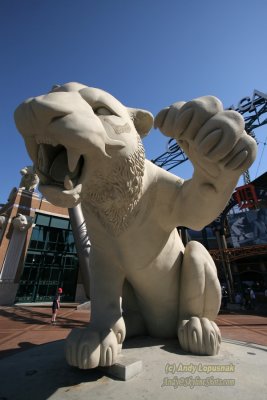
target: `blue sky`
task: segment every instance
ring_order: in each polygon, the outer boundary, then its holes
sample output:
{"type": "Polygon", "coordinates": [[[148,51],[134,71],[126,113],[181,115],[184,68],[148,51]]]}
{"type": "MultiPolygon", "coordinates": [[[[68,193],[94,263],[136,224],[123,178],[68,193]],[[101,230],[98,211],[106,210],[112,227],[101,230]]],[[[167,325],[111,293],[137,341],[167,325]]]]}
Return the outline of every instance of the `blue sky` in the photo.
{"type": "MultiPolygon", "coordinates": [[[[155,116],[163,107],[180,100],[186,100],[209,94],[219,97],[226,107],[238,103],[241,98],[252,95],[254,88],[267,93],[267,53],[266,49],[267,29],[267,0],[185,0],[45,0],[1,0],[0,5],[0,52],[1,56],[0,71],[1,90],[0,95],[0,122],[1,136],[0,159],[1,182],[0,187],[0,204],[5,202],[11,189],[20,183],[20,169],[31,163],[25,150],[23,141],[16,129],[13,119],[14,108],[24,99],[50,91],[51,85],[74,81],[101,88],[110,92],[126,105],[150,110],[155,116]]],[[[259,156],[250,171],[253,179],[267,170],[267,152],[263,143],[267,135],[267,126],[255,131],[259,142],[259,156]]],[[[144,142],[148,160],[155,158],[165,151],[167,139],[153,129],[144,142]]],[[[181,177],[188,178],[192,175],[191,163],[187,162],[172,171],[181,177]]]]}

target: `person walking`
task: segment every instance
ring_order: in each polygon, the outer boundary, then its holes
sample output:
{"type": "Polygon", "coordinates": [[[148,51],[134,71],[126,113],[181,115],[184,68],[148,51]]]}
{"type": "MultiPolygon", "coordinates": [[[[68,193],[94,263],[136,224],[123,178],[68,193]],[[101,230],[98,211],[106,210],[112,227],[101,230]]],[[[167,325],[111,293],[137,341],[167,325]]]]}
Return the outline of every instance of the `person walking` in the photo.
{"type": "Polygon", "coordinates": [[[256,303],[256,296],[254,291],[252,290],[254,289],[250,289],[250,293],[251,307],[253,309],[255,309],[256,303]]]}
{"type": "Polygon", "coordinates": [[[63,291],[62,288],[58,288],[57,292],[53,300],[52,307],[52,314],[51,323],[54,324],[56,323],[57,312],[60,307],[60,295],[61,295],[63,291]]]}

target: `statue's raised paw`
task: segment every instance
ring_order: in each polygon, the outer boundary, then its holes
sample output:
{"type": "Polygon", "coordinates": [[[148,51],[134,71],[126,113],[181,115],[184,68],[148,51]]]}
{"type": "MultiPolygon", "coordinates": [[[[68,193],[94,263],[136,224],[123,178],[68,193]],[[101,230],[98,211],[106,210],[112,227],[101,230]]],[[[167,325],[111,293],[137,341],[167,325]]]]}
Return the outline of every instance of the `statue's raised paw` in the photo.
{"type": "Polygon", "coordinates": [[[178,335],[179,341],[181,346],[184,351],[189,352],[196,354],[203,355],[214,355],[218,354],[221,342],[221,335],[219,329],[215,323],[206,318],[191,317],[189,320],[183,320],[180,324],[178,328],[178,335]]]}
{"type": "Polygon", "coordinates": [[[175,103],[161,111],[155,118],[155,127],[160,129],[165,135],[175,138],[186,153],[196,169],[210,177],[217,178],[219,174],[227,172],[240,174],[250,166],[256,157],[257,146],[255,140],[248,135],[244,130],[244,120],[240,114],[232,110],[223,110],[223,106],[219,100],[212,96],[205,96],[186,103],[182,102],[175,103]]]}

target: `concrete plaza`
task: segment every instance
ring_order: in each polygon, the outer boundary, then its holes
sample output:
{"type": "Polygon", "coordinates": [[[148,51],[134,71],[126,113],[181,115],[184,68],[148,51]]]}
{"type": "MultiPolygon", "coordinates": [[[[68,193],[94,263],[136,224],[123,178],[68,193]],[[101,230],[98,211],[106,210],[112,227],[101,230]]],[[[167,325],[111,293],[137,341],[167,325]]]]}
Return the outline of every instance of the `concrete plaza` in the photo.
{"type": "Polygon", "coordinates": [[[140,374],[125,383],[111,376],[103,370],[98,369],[85,371],[70,367],[66,363],[64,357],[64,339],[72,328],[85,326],[89,318],[88,310],[78,310],[74,307],[61,307],[57,325],[50,325],[50,307],[0,307],[0,400],[49,399],[55,400],[62,399],[132,399],[200,399],[204,397],[208,399],[223,399],[230,396],[238,399],[265,399],[267,390],[266,376],[267,358],[267,316],[230,313],[218,315],[217,322],[222,332],[223,340],[220,355],[213,357],[189,356],[177,348],[176,341],[155,340],[147,337],[132,339],[125,343],[123,352],[128,356],[143,361],[143,369],[140,374]]]}

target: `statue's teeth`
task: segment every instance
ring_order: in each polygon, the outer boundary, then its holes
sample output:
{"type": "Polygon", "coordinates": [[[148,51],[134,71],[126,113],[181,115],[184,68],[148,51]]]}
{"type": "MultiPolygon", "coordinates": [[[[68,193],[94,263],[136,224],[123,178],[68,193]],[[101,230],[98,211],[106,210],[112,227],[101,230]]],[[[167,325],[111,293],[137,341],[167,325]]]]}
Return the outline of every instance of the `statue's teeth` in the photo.
{"type": "Polygon", "coordinates": [[[75,170],[75,169],[78,163],[80,156],[80,154],[76,151],[72,149],[68,149],[67,151],[68,159],[68,167],[71,173],[72,172],[75,170]]]}
{"type": "Polygon", "coordinates": [[[72,190],[74,186],[72,181],[71,180],[68,175],[66,175],[64,181],[64,188],[67,190],[72,190]]]}
{"type": "Polygon", "coordinates": [[[31,137],[27,137],[26,139],[25,137],[25,142],[27,150],[31,158],[34,163],[37,163],[38,155],[38,150],[35,139],[31,137]]]}

